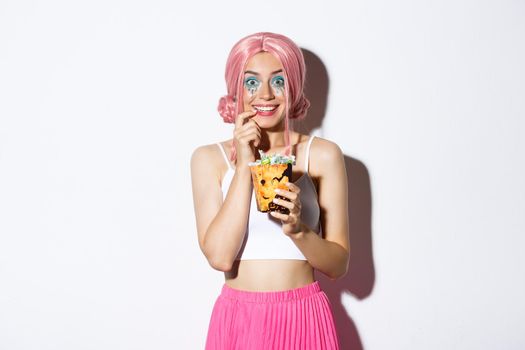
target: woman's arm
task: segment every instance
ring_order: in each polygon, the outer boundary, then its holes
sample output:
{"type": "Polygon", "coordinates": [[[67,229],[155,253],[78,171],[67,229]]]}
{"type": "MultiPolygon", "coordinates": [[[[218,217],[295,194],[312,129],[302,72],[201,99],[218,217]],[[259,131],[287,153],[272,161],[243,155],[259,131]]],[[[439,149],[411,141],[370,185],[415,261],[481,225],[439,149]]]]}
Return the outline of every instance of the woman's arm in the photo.
{"type": "Polygon", "coordinates": [[[242,245],[247,228],[252,190],[249,163],[255,161],[255,148],[260,144],[261,132],[259,127],[253,118],[256,114],[256,110],[252,110],[241,113],[236,117],[232,147],[236,147],[236,170],[226,196],[222,202],[222,191],[216,173],[217,165],[213,165],[213,152],[217,152],[213,145],[199,148],[193,153],[191,161],[192,185],[196,219],[200,247],[212,267],[221,271],[230,271],[242,245]]]}
{"type": "Polygon", "coordinates": [[[242,245],[246,231],[251,193],[251,176],[249,167],[238,167],[234,175],[228,192],[224,201],[218,177],[213,175],[217,173],[216,165],[212,160],[215,145],[198,147],[194,152],[191,159],[191,171],[194,207],[200,248],[213,268],[222,271],[229,271],[242,245]]]}
{"type": "MultiPolygon", "coordinates": [[[[300,216],[298,222],[281,214],[273,214],[274,216],[284,220],[283,225],[283,230],[294,242],[312,266],[332,279],[336,279],[345,275],[347,271],[350,251],[348,215],[348,203],[347,199],[348,193],[347,177],[343,153],[336,144],[327,140],[316,138],[311,149],[311,169],[310,173],[319,178],[319,186],[318,191],[321,214],[320,218],[324,239],[300,221],[300,216]]],[[[300,199],[300,189],[292,184],[290,192],[295,192],[299,195],[290,194],[292,201],[294,196],[300,199]]]]}

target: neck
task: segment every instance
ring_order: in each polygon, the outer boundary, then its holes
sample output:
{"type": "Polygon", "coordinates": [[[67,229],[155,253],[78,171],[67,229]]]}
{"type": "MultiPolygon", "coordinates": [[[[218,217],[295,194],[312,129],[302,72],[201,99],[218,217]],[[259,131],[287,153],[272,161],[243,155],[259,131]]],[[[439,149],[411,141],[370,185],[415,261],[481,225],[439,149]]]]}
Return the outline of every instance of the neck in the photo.
{"type": "Polygon", "coordinates": [[[274,127],[270,128],[261,129],[261,141],[257,148],[265,152],[272,151],[275,149],[284,148],[286,144],[285,133],[285,126],[284,121],[274,127]]]}
{"type": "Polygon", "coordinates": [[[261,146],[268,149],[284,147],[285,145],[285,132],[283,131],[278,131],[262,130],[262,132],[261,136],[263,140],[262,141],[261,146]]]}
{"type": "MultiPolygon", "coordinates": [[[[261,144],[256,148],[260,149],[266,153],[271,152],[276,152],[283,153],[286,146],[285,135],[284,130],[276,131],[269,130],[264,128],[261,132],[261,144]]],[[[290,144],[293,144],[294,137],[292,132],[290,130],[290,144]]]]}

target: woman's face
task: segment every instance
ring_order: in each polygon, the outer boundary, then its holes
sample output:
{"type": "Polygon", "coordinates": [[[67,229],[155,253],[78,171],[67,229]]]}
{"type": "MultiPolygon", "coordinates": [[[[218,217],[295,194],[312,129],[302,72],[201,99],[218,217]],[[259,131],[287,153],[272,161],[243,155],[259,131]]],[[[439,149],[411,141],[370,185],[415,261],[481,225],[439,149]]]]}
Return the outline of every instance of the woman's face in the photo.
{"type": "Polygon", "coordinates": [[[243,91],[244,111],[257,110],[257,115],[253,118],[261,128],[271,128],[277,126],[282,121],[285,116],[285,82],[284,78],[283,67],[280,61],[270,53],[266,52],[261,52],[248,59],[244,72],[243,91]]]}

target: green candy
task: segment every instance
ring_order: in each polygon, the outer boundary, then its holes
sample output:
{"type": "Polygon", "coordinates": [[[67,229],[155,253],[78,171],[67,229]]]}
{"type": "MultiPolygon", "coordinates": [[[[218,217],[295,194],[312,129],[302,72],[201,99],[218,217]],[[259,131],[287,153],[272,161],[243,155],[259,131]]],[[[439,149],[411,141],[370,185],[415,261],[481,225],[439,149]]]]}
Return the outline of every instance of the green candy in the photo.
{"type": "Polygon", "coordinates": [[[266,155],[262,150],[258,150],[260,155],[260,159],[255,161],[248,164],[250,166],[263,165],[286,164],[290,164],[295,165],[295,157],[294,155],[288,156],[286,156],[278,154],[266,155]]]}

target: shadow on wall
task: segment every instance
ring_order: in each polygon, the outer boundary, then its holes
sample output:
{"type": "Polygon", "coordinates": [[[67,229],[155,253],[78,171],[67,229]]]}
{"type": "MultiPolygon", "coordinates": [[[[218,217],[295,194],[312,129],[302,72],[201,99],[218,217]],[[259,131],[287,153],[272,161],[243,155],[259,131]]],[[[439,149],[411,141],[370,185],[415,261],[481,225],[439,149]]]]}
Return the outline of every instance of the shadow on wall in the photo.
{"type": "MultiPolygon", "coordinates": [[[[370,178],[367,168],[361,161],[345,155],[345,164],[347,172],[348,186],[348,211],[351,253],[348,273],[336,281],[332,281],[320,273],[316,273],[316,277],[330,300],[333,310],[340,343],[342,350],[362,350],[363,346],[356,325],[350,317],[342,303],[342,294],[349,293],[359,300],[365,299],[371,294],[375,280],[375,272],[372,252],[371,211],[372,206],[371,197],[370,178]]],[[[305,93],[311,104],[307,118],[302,121],[294,123],[293,127],[296,131],[306,134],[310,134],[314,131],[321,128],[326,111],[329,82],[327,71],[325,66],[316,54],[302,48],[307,68],[307,73],[305,85],[305,93]]]]}

